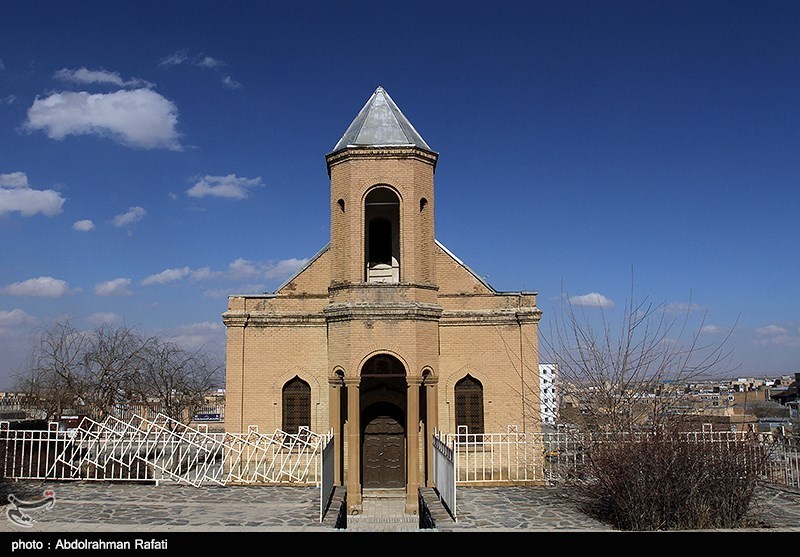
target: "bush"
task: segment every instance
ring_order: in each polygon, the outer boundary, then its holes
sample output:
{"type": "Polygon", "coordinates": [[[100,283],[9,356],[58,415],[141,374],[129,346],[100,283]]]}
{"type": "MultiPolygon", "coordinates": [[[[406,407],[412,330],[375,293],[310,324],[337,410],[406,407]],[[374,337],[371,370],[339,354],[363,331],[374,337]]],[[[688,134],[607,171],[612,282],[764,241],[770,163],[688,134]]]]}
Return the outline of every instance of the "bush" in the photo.
{"type": "Polygon", "coordinates": [[[577,486],[587,512],[606,523],[623,530],[660,530],[733,528],[741,526],[755,494],[760,469],[766,455],[755,443],[743,437],[732,440],[712,440],[706,436],[696,438],[686,434],[652,433],[648,434],[626,434],[599,438],[590,444],[585,476],[577,486]]]}

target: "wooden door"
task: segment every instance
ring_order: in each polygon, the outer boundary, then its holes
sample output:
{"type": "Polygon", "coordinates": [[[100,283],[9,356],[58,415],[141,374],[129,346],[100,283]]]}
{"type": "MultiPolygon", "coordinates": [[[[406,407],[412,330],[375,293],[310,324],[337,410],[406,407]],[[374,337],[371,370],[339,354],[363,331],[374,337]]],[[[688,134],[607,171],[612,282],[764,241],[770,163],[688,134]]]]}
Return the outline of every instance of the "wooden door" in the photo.
{"type": "Polygon", "coordinates": [[[369,423],[365,425],[362,447],[363,469],[362,485],[366,488],[389,488],[404,487],[406,482],[405,473],[405,432],[401,424],[392,416],[380,415],[371,419],[369,423]]]}

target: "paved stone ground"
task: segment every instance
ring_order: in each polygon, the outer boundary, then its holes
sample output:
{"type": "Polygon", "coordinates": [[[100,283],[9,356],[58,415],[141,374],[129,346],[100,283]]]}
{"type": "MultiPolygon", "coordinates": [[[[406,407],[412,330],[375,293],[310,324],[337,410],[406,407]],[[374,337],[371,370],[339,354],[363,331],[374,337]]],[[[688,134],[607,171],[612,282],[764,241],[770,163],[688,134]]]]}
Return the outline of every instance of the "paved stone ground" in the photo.
{"type": "MultiPolygon", "coordinates": [[[[262,531],[279,532],[347,532],[334,530],[328,521],[324,524],[319,523],[319,490],[313,487],[279,486],[238,486],[197,488],[175,484],[149,485],[100,482],[19,482],[7,484],[8,492],[23,500],[37,500],[47,488],[55,492],[55,506],[47,511],[26,511],[35,521],[31,528],[18,527],[4,516],[0,517],[0,532],[183,532],[262,531]]],[[[580,512],[564,491],[550,487],[458,487],[458,522],[441,526],[438,531],[471,532],[600,532],[613,530],[580,512]]],[[[765,488],[759,494],[747,530],[800,532],[800,491],[765,488]]],[[[8,504],[0,508],[5,515],[8,504]]]]}
{"type": "MultiPolygon", "coordinates": [[[[585,532],[610,532],[614,529],[584,514],[565,491],[551,487],[459,487],[457,493],[458,521],[452,525],[446,525],[443,529],[455,531],[558,532],[580,531],[585,532]]],[[[745,527],[736,530],[741,532],[800,531],[800,491],[764,486],[759,492],[748,516],[745,527]]]]}
{"type": "Polygon", "coordinates": [[[330,531],[330,527],[319,523],[319,489],[312,487],[282,486],[205,486],[201,488],[174,484],[150,485],[103,482],[19,482],[11,485],[10,491],[20,499],[35,500],[41,497],[44,489],[53,489],[56,501],[55,506],[47,511],[25,511],[36,521],[31,528],[20,527],[8,520],[0,520],[0,531],[37,532],[65,532],[200,531],[205,532],[230,531],[330,531]],[[14,490],[14,485],[19,486],[19,493],[14,490]]]}
{"type": "Polygon", "coordinates": [[[775,487],[766,487],[759,492],[755,502],[752,506],[748,522],[750,527],[754,529],[800,532],[800,490],[786,489],[775,487]]]}
{"type": "Polygon", "coordinates": [[[516,531],[607,531],[612,529],[580,512],[563,491],[548,487],[459,487],[457,491],[457,522],[452,525],[444,525],[443,529],[456,531],[475,530],[516,531]]]}

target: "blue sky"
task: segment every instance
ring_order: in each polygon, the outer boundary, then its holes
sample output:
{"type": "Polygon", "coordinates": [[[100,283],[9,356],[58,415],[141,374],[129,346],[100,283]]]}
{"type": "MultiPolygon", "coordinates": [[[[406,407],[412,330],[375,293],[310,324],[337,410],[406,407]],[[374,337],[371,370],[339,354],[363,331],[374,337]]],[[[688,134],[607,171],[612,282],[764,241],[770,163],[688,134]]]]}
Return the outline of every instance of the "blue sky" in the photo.
{"type": "Polygon", "coordinates": [[[64,316],[87,328],[104,321],[161,333],[193,347],[204,345],[223,354],[226,294],[272,291],[329,241],[329,185],[324,158],[377,86],[383,86],[439,157],[436,175],[436,237],[498,290],[538,290],[544,330],[564,291],[589,311],[619,314],[629,293],[632,269],[637,293],[680,310],[691,300],[693,324],[705,313],[704,341],[714,342],[735,325],[731,343],[739,375],[772,375],[800,371],[800,249],[800,3],[793,1],[571,1],[479,2],[297,1],[5,1],[0,8],[0,387],[10,388],[12,371],[22,367],[36,328],[64,316]]]}

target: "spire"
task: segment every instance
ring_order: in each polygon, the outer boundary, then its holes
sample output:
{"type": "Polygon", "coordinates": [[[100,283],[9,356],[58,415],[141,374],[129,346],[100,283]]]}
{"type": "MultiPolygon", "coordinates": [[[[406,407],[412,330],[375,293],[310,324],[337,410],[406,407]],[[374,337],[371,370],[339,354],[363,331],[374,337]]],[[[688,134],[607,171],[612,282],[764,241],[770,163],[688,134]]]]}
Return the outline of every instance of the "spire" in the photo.
{"type": "Polygon", "coordinates": [[[379,86],[352,122],[334,148],[333,152],[349,147],[368,146],[414,146],[433,152],[411,124],[385,90],[379,86]]]}

